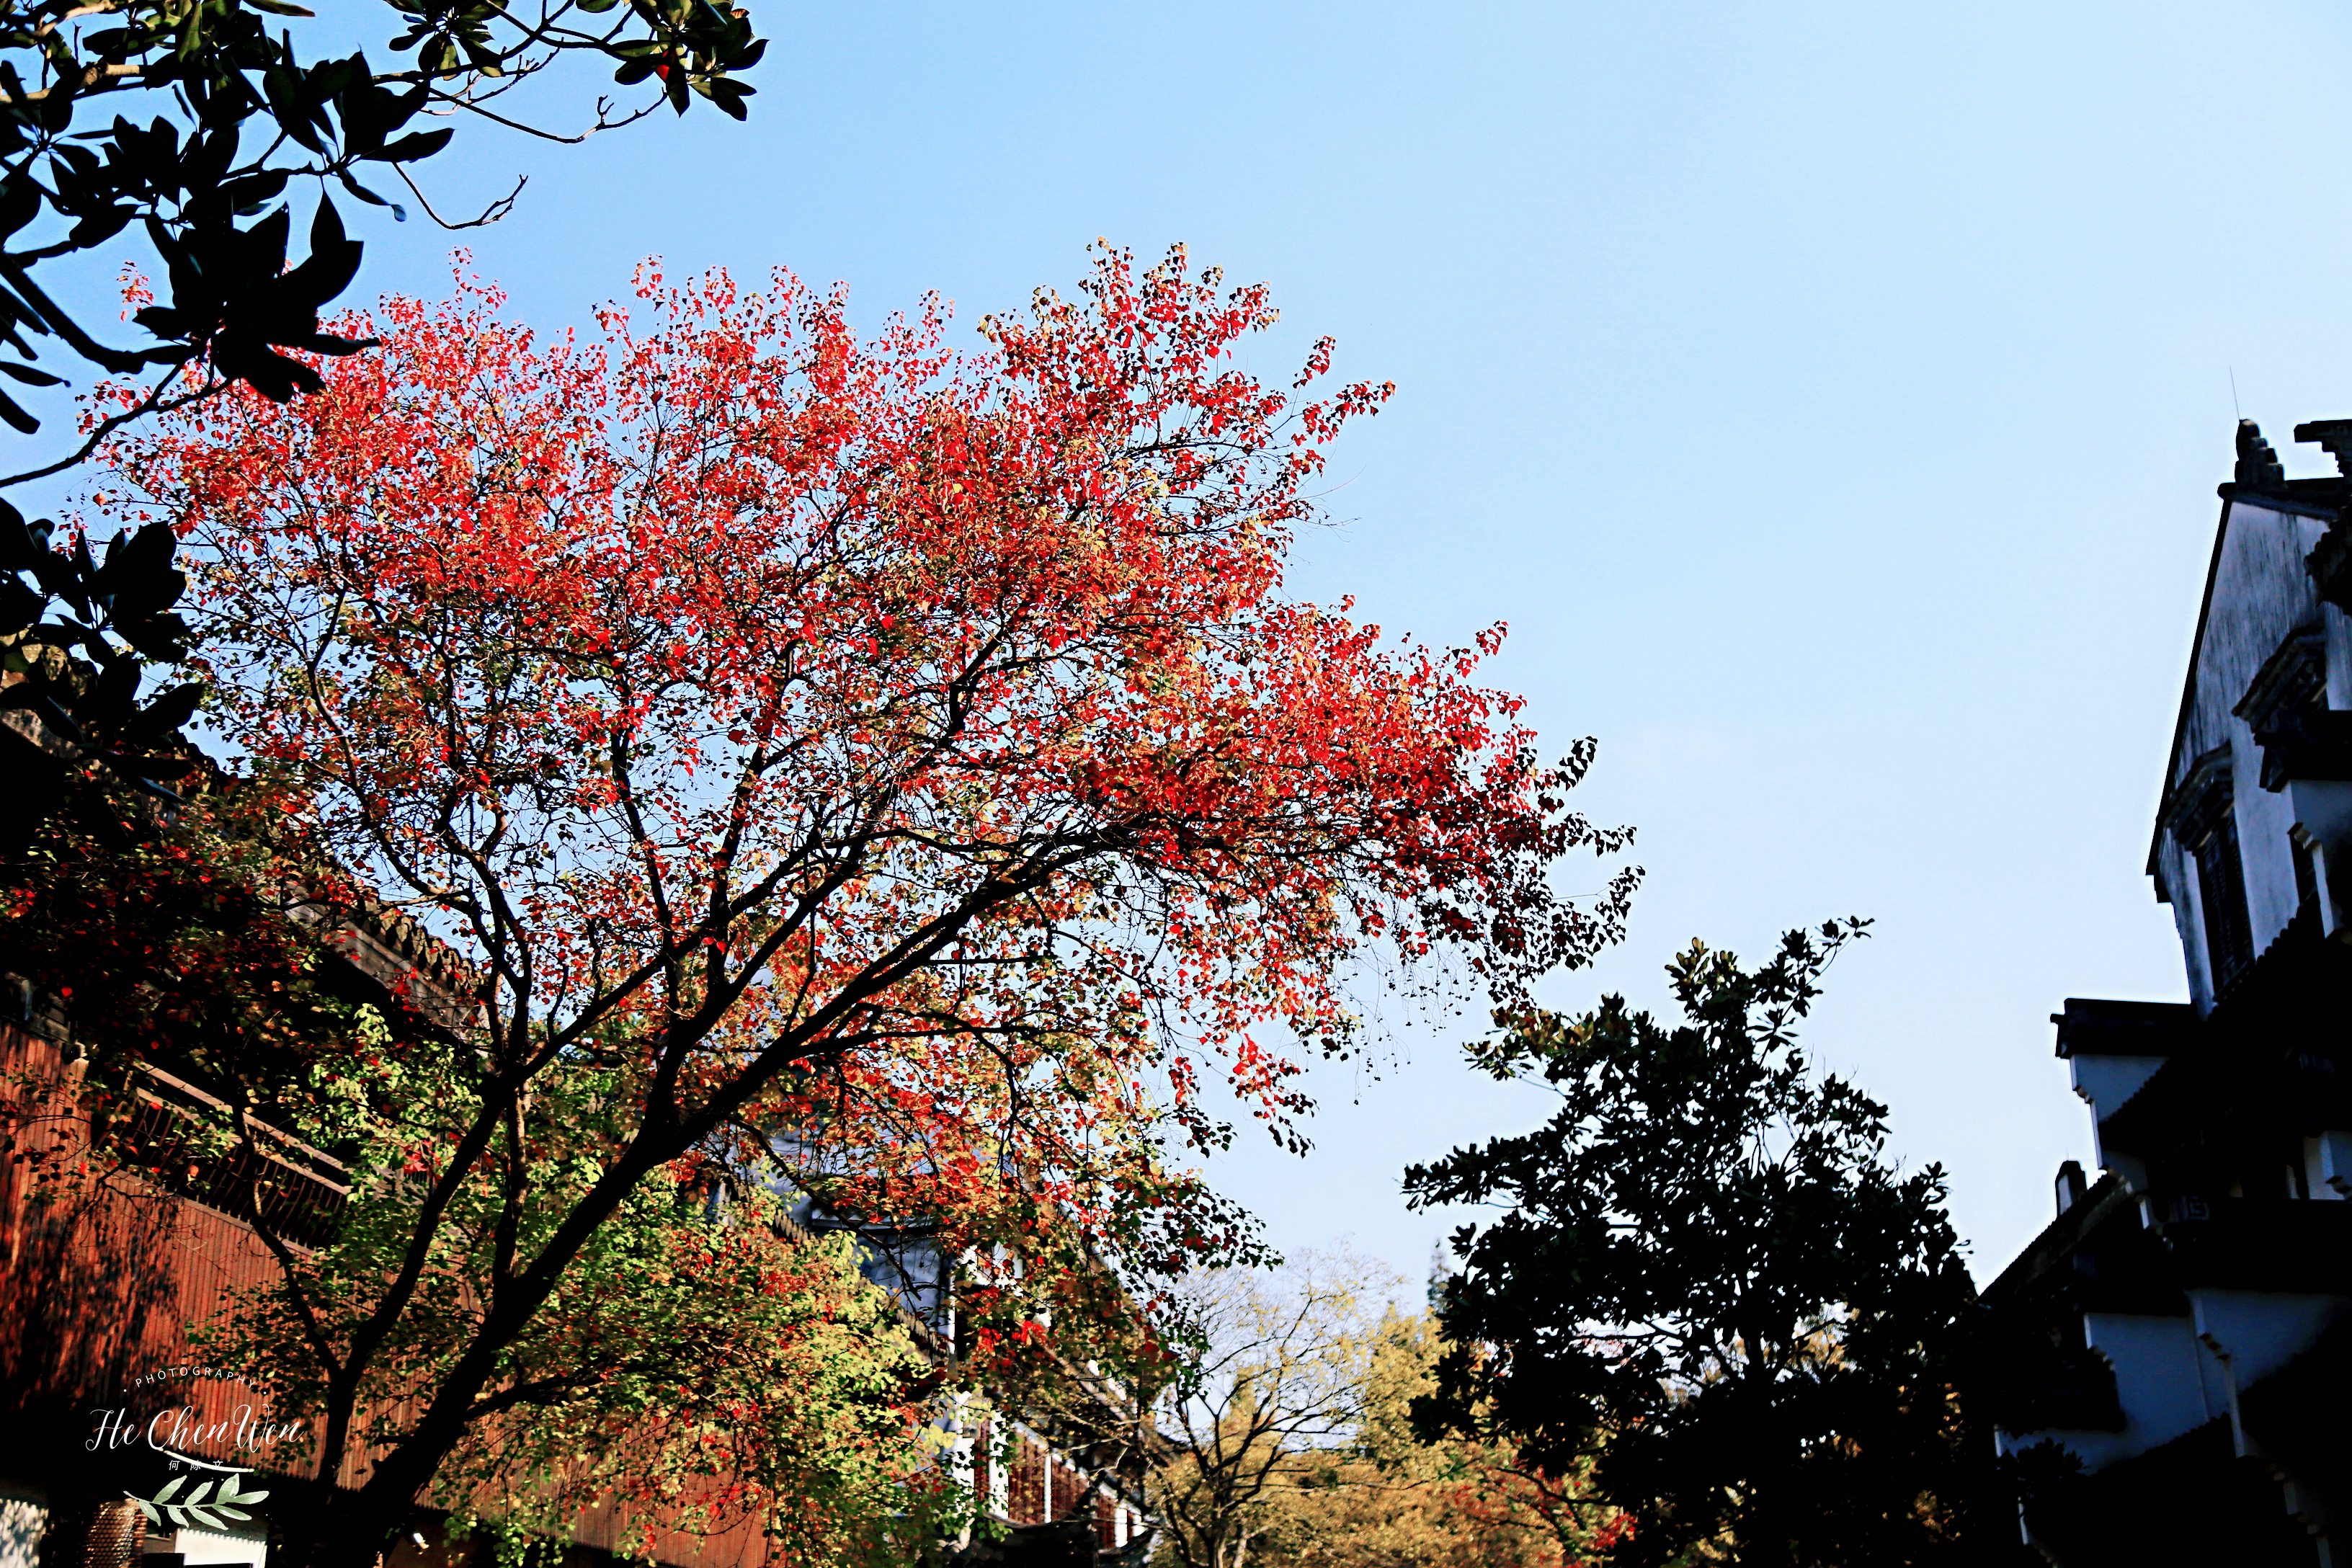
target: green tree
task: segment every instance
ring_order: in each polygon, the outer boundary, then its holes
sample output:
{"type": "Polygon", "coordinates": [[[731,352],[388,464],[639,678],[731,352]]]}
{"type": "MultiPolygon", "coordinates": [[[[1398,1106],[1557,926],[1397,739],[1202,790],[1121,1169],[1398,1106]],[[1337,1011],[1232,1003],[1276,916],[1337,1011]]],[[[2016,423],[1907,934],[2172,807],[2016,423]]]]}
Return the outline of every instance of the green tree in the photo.
{"type": "Polygon", "coordinates": [[[1617,1560],[1653,1564],[1691,1558],[1764,1566],[1980,1562],[2014,1541],[2014,1517],[1992,1486],[1990,1435],[1970,1428],[1955,1392],[1975,1302],[1937,1166],[1904,1173],[1886,1154],[1886,1109],[1840,1078],[1816,1076],[1796,1042],[1825,968],[1864,922],[1788,934],[1775,957],[1757,970],[1695,942],[1666,969],[1682,1018],[1664,1023],[1612,996],[1576,1019],[1538,1012],[1500,1019],[1504,1032],[1474,1053],[1493,1075],[1548,1088],[1559,1106],[1539,1130],[1462,1149],[1406,1173],[1413,1205],[1503,1205],[1502,1217],[1455,1234],[1462,1270],[1444,1287],[1442,1319],[1457,1345],[1442,1362],[1439,1390],[1417,1412],[1427,1427],[1506,1436],[1544,1468],[1564,1473],[1590,1458],[1597,1492],[1632,1518],[1617,1560]]]}
{"type": "Polygon", "coordinates": [[[1163,1399],[1158,1425],[1166,1441],[1152,1487],[1167,1557],[1180,1568],[1244,1568],[1277,1512],[1279,1497],[1299,1485],[1303,1460],[1344,1450],[1364,1415],[1370,1387],[1383,1289],[1399,1283],[1360,1258],[1339,1254],[1302,1256],[1272,1274],[1241,1268],[1203,1271],[1185,1280],[1178,1293],[1192,1342],[1182,1371],[1163,1399]]]}
{"type": "Polygon", "coordinates": [[[1264,1508],[1257,1558],[1262,1568],[1538,1568],[1580,1563],[1622,1532],[1618,1512],[1591,1497],[1583,1470],[1554,1476],[1526,1461],[1514,1444],[1493,1437],[1417,1431],[1410,1415],[1414,1403],[1433,1396],[1444,1341],[1433,1312],[1404,1313],[1391,1309],[1371,1331],[1359,1419],[1349,1443],[1296,1455],[1264,1508]]]}
{"type": "MultiPolygon", "coordinates": [[[[777,1173],[732,1160],[688,1156],[659,1171],[593,1234],[553,1298],[503,1354],[496,1390],[474,1403],[465,1438],[438,1469],[431,1496],[453,1511],[452,1534],[486,1533],[511,1549],[530,1539],[562,1542],[583,1511],[608,1500],[623,1509],[625,1548],[651,1562],[665,1532],[694,1539],[751,1530],[782,1560],[846,1564],[909,1563],[961,1525],[969,1497],[943,1468],[931,1405],[940,1373],[895,1299],[863,1278],[850,1236],[813,1237],[790,1222],[777,1173]]],[[[297,1289],[273,1280],[205,1336],[216,1361],[241,1364],[291,1410],[320,1407],[333,1367],[365,1327],[372,1289],[409,1264],[419,1215],[478,1098],[450,1044],[364,1030],[352,1047],[313,1059],[296,1127],[344,1152],[356,1196],[329,1245],[284,1256],[297,1289]]],[[[524,1112],[530,1171],[480,1173],[458,1188],[425,1266],[448,1283],[369,1364],[359,1395],[371,1449],[403,1434],[403,1403],[430,1396],[499,1292],[491,1270],[500,1226],[520,1223],[522,1246],[539,1245],[601,1171],[600,1154],[628,1132],[629,1076],[582,1060],[545,1077],[524,1112]],[[518,1216],[509,1201],[519,1185],[530,1195],[518,1216]]]]}
{"type": "MultiPolygon", "coordinates": [[[[406,215],[364,180],[395,179],[437,220],[408,169],[448,146],[456,127],[433,121],[459,115],[567,142],[640,117],[665,103],[682,114],[698,95],[740,120],[750,89],[736,78],[765,50],[740,6],[692,0],[549,0],[517,7],[493,0],[395,0],[370,28],[391,64],[322,50],[352,41],[351,17],[322,23],[292,0],[8,0],[0,5],[0,373],[22,387],[56,386],[64,378],[37,364],[38,338],[112,375],[148,378],[149,393],[103,421],[73,453],[0,483],[0,489],[72,465],[110,430],[166,401],[184,402],[240,380],[278,401],[321,384],[316,368],[285,352],[341,355],[364,345],[320,331],[318,311],[352,280],[362,247],[347,237],[326,188],[406,215]],[[133,317],[151,341],[129,347],[104,342],[44,285],[58,265],[114,241],[135,226],[169,292],[133,317]],[[542,128],[513,95],[570,55],[600,60],[645,100],[626,110],[604,100],[587,126],[542,128]],[[317,189],[307,259],[287,267],[291,214],[283,198],[298,184],[317,189]],[[200,363],[205,374],[191,384],[174,373],[200,363]]],[[[0,418],[29,436],[40,421],[13,396],[0,393],[0,418]]],[[[467,223],[489,221],[511,206],[510,196],[467,223]]]]}
{"type": "Polygon", "coordinates": [[[160,523],[118,533],[102,554],[93,554],[85,535],[53,543],[48,521],[28,524],[0,500],[0,762],[15,782],[13,809],[0,814],[0,852],[25,850],[48,818],[70,801],[85,826],[118,824],[131,795],[177,800],[173,786],[194,765],[179,732],[199,702],[203,687],[194,680],[141,692],[147,663],[177,663],[188,653],[188,627],[174,608],[185,588],[170,528],[160,523]],[[127,786],[120,792],[67,787],[78,773],[127,786]]]}
{"type": "Polygon", "coordinates": [[[1525,1461],[1510,1442],[1415,1431],[1411,1406],[1433,1392],[1441,1341],[1432,1315],[1400,1313],[1391,1300],[1402,1281],[1377,1264],[1343,1251],[1305,1254],[1269,1271],[1228,1268],[1194,1277],[1180,1291],[1192,1331],[1190,1360],[1162,1402],[1157,1424],[1163,1439],[1153,1483],[1165,1560],[1182,1568],[1526,1568],[1572,1560],[1612,1537],[1612,1512],[1590,1501],[1576,1473],[1555,1477],[1525,1461]]]}
{"type": "MultiPolygon", "coordinates": [[[[395,179],[435,222],[467,227],[505,216],[521,187],[467,219],[443,221],[410,172],[450,145],[459,118],[572,142],[668,106],[681,114],[698,96],[740,120],[751,89],[739,79],[765,50],[741,6],[706,0],[397,0],[358,31],[379,44],[381,65],[350,46],[352,17],[321,21],[290,0],[0,0],[0,421],[34,438],[43,422],[23,398],[68,384],[59,363],[127,379],[134,392],[94,411],[76,437],[0,460],[0,492],[74,468],[113,432],[158,410],[203,400],[242,382],[279,401],[322,384],[310,356],[352,354],[368,342],[322,331],[319,312],[351,283],[362,258],[327,190],[407,216],[380,187],[395,179]],[[137,342],[110,342],[71,300],[72,263],[100,249],[140,257],[164,289],[136,310],[137,342]],[[601,61],[636,102],[600,100],[586,124],[541,125],[523,90],[572,57],[601,61]],[[293,191],[315,190],[306,257],[289,268],[293,191]]],[[[165,795],[181,773],[169,744],[194,708],[194,686],[141,695],[142,665],[184,656],[169,531],[119,535],[100,556],[0,499],[0,765],[25,782],[0,839],[21,845],[58,802],[67,767],[100,767],[149,794],[165,795]]]]}

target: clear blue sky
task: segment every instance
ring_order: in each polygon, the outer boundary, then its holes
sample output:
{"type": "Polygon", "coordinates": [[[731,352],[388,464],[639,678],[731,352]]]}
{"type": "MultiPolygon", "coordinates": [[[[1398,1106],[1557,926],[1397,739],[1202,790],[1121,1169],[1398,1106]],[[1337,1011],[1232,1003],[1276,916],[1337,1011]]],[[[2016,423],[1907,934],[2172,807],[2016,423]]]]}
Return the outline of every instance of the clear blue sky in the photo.
{"type": "MultiPolygon", "coordinates": [[[[1628,948],[1552,998],[1573,1005],[1604,984],[1651,995],[1659,963],[1693,934],[1755,953],[1785,924],[1872,914],[1877,935],[1839,964],[1813,1038],[1822,1058],[1890,1101],[1903,1156],[1950,1167],[1956,1218],[1987,1275],[2044,1220],[2056,1163],[2089,1145],[2046,1022],[2064,995],[2183,996],[2170,926],[2141,870],[2230,442],[2231,384],[2300,474],[2325,461],[2287,443],[2297,419],[2352,414],[2352,207],[2342,193],[2352,143],[2352,16],[2340,5],[784,5],[757,12],[775,38],[748,127],[701,112],[557,153],[474,136],[466,157],[535,173],[516,217],[472,241],[527,320],[560,325],[623,287],[637,257],[843,280],[874,317],[937,287],[965,323],[1076,278],[1097,235],[1150,253],[1178,238],[1237,279],[1270,280],[1297,339],[1336,333],[1342,372],[1397,381],[1396,403],[1343,449],[1331,505],[1347,526],[1307,541],[1297,586],[1435,641],[1510,622],[1496,679],[1524,690],[1547,739],[1601,738],[1587,807],[1636,826],[1649,878],[1628,948]]],[[[1418,1276],[1443,1226],[1397,1201],[1398,1168],[1458,1140],[1528,1122],[1537,1105],[1471,1079],[1440,1036],[1379,1079],[1327,1072],[1318,1150],[1303,1163],[1253,1147],[1222,1175],[1289,1247],[1343,1236],[1418,1276]]],[[[361,290],[438,288],[445,237],[374,221],[361,290]]],[[[453,203],[472,184],[444,159],[427,168],[453,203]]]]}

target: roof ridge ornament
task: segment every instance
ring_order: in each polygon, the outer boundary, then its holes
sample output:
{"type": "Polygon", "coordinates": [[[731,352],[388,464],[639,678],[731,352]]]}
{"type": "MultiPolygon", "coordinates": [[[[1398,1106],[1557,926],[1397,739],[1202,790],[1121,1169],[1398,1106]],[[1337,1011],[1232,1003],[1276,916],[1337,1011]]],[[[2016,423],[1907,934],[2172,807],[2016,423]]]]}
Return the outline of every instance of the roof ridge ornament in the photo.
{"type": "MultiPolygon", "coordinates": [[[[2240,418],[2236,428],[2235,440],[2237,458],[2233,478],[2237,484],[2262,489],[2281,489],[2286,483],[2283,467],[2271,445],[2263,436],[2257,424],[2253,420],[2240,418]]],[[[2303,433],[2309,426],[2297,428],[2297,439],[2307,439],[2303,433]]]]}
{"type": "MultiPolygon", "coordinates": [[[[2295,426],[2294,435],[2296,442],[2319,445],[2336,459],[2339,473],[2352,479],[2352,419],[2336,418],[2305,422],[2295,426]]],[[[2245,437],[2243,432],[2249,423],[2242,421],[2240,442],[2242,454],[2245,437]]]]}
{"type": "MultiPolygon", "coordinates": [[[[2352,532],[2340,508],[2305,563],[2323,601],[2352,612],[2352,532]]],[[[2352,481],[2352,419],[2335,418],[2305,422],[2294,427],[2296,441],[2319,445],[2335,458],[2339,473],[2352,481]]]]}

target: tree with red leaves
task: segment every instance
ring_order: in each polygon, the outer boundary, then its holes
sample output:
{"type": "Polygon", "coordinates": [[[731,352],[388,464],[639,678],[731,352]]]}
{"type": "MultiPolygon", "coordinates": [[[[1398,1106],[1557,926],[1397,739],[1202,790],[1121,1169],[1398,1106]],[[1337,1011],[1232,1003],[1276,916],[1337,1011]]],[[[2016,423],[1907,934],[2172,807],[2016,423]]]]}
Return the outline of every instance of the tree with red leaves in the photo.
{"type": "Polygon", "coordinates": [[[1390,393],[1361,382],[1326,393],[1328,342],[1285,390],[1236,368],[1236,347],[1276,319],[1265,290],[1104,251],[1076,300],[1042,292],[1027,317],[984,321],[982,350],[950,351],[937,304],[861,342],[838,294],[642,275],[634,310],[609,309],[590,341],[534,339],[478,286],[438,306],[395,299],[349,330],[384,340],[381,354],[321,363],[325,391],[290,405],[231,395],[117,448],[105,511],[168,521],[192,546],[213,717],[252,783],[282,802],[284,837],[357,876],[457,952],[464,973],[450,1126],[408,1164],[397,1253],[373,1279],[323,1290],[289,1250],[284,1311],[316,1362],[327,1456],[364,1440],[365,1480],[320,1498],[288,1550],[301,1563],[365,1564],[475,1431],[533,1399],[523,1357],[599,1238],[655,1183],[783,1186],[841,1215],[926,1216],[960,1266],[958,1355],[978,1365],[1110,1309],[1116,1284],[1247,1252],[1248,1225],[1163,1157],[1171,1124],[1203,1147],[1230,1136],[1208,1095],[1217,1079],[1282,1134],[1306,1109],[1293,1052],[1349,1050],[1362,1028],[1348,986],[1368,957],[1520,1008],[1535,975],[1582,961],[1617,931],[1633,873],[1580,907],[1549,883],[1562,855],[1622,845],[1566,807],[1589,752],[1541,764],[1513,697],[1474,684],[1479,650],[1424,649],[1283,593],[1283,566],[1332,438],[1390,393]],[[541,1159],[543,1087],[594,1078],[600,1131],[541,1159]]]}

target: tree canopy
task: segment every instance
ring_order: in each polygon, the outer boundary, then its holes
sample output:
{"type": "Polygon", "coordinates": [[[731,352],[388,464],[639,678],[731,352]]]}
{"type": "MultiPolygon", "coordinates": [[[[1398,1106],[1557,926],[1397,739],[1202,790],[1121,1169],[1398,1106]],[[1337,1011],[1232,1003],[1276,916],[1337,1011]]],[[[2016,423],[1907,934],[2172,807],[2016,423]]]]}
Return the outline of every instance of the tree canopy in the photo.
{"type": "Polygon", "coordinates": [[[1181,1568],[1241,1568],[1262,1556],[1261,1542],[1298,1479],[1301,1464],[1344,1448],[1362,1420],[1372,1378],[1380,1274],[1362,1259],[1344,1255],[1301,1257],[1270,1276],[1248,1269],[1205,1270],[1182,1281],[1178,1292],[1189,1343],[1181,1372],[1162,1400],[1156,1425],[1166,1438],[1152,1489],[1167,1556],[1181,1568]]]}
{"type": "Polygon", "coordinates": [[[1432,1393],[1444,1342],[1430,1313],[1401,1311],[1391,1295],[1403,1282],[1372,1261],[1343,1251],[1302,1254],[1270,1270],[1211,1271],[1181,1282],[1189,1354],[1163,1401],[1158,1426],[1164,1438],[1152,1489],[1166,1561],[1189,1568],[1527,1568],[1570,1563],[1608,1545],[1623,1528],[1616,1511],[1590,1499],[1582,1473],[1547,1474],[1506,1440],[1415,1430],[1411,1409],[1432,1393]]]}
{"type": "Polygon", "coordinates": [[[456,1086],[389,1271],[325,1291],[289,1268],[284,1308],[317,1362],[333,1453],[421,1324],[448,1337],[400,1425],[366,1431],[373,1468],[299,1552],[356,1563],[513,1390],[526,1347],[623,1215],[669,1172],[771,1173],[840,1213],[936,1216],[943,1247],[981,1266],[960,1301],[961,1353],[985,1361],[1128,1280],[1247,1253],[1248,1229],[1162,1148],[1171,1125],[1205,1147],[1230,1136],[1208,1090],[1219,1079],[1279,1129],[1308,1109],[1268,1034],[1345,1051],[1361,1030],[1346,976],[1375,947],[1431,984],[1471,980],[1507,998],[1615,933],[1633,873],[1589,906],[1562,901],[1549,877],[1560,856],[1622,843],[1567,809],[1587,752],[1540,763],[1512,698],[1473,683],[1480,651],[1421,648],[1282,594],[1283,563],[1330,440],[1387,395],[1363,382],[1301,398],[1329,373],[1325,343],[1285,391],[1233,366],[1238,342],[1274,320],[1265,290],[1105,251],[1077,300],[1043,294],[1028,317],[989,321],[983,352],[950,352],[936,308],[859,342],[836,295],[647,275],[593,341],[533,339],[476,287],[438,306],[395,300],[342,329],[383,349],[320,363],[321,392],[286,405],[241,387],[124,434],[95,507],[121,522],[166,521],[189,541],[212,711],[286,853],[335,868],[449,947],[456,1086]],[[533,1105],[593,1081],[601,1134],[556,1160],[533,1105]],[[449,1311],[441,1258],[457,1226],[477,1239],[479,1310],[449,1311]]]}
{"type": "Polygon", "coordinates": [[[1494,1076],[1543,1086],[1559,1103],[1541,1129],[1462,1149],[1406,1174],[1415,1205],[1496,1204],[1505,1213],[1454,1237],[1462,1268],[1444,1288],[1441,1316],[1455,1345],[1419,1416],[1431,1430],[1488,1431],[1517,1442],[1533,1461],[1561,1474],[1589,1460],[1599,1497],[1626,1511],[1633,1528],[1613,1548],[1619,1561],[1667,1563],[1689,1552],[1752,1565],[1979,1563],[2015,1545],[2014,1510],[1997,1496],[1989,1432],[1969,1426],[1958,1394],[1975,1300],[1937,1166],[1904,1173],[1886,1155],[1886,1110],[1842,1078],[1817,1075],[1796,1043],[1826,966],[1862,925],[1834,922],[1791,934],[1759,969],[1696,942],[1666,968],[1681,1019],[1664,1022],[1612,995],[1580,1018],[1538,1011],[1499,1014],[1502,1032],[1473,1053],[1494,1076]]]}

